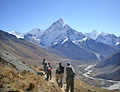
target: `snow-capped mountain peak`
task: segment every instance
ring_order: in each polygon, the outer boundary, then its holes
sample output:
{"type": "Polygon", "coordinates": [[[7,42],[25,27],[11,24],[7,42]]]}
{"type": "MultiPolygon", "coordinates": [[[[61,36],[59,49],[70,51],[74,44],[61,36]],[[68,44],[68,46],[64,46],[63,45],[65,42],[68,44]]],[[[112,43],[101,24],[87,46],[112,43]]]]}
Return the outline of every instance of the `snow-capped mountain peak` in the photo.
{"type": "Polygon", "coordinates": [[[60,18],[57,22],[61,24],[67,24],[63,18],[60,18]]]}
{"type": "Polygon", "coordinates": [[[89,37],[90,38],[94,40],[97,39],[98,35],[99,35],[96,30],[94,30],[90,33],[85,33],[84,35],[89,37]]]}
{"type": "Polygon", "coordinates": [[[62,28],[62,29],[68,24],[63,20],[65,19],[60,18],[60,19],[53,23],[50,27],[51,28],[59,28],[57,29],[62,28]]]}
{"type": "Polygon", "coordinates": [[[111,34],[109,34],[102,32],[99,34],[98,33],[96,30],[94,30],[90,33],[88,33],[82,34],[82,33],[77,31],[72,28],[65,22],[63,18],[60,18],[60,19],[53,23],[48,29],[44,30],[40,30],[39,28],[35,28],[30,31],[29,32],[24,34],[22,33],[11,31],[7,32],[10,34],[11,34],[15,35],[18,38],[23,38],[27,40],[33,42],[31,41],[36,41],[34,42],[39,44],[38,45],[40,44],[41,46],[45,46],[47,47],[52,46],[56,44],[62,44],[60,43],[67,41],[65,40],[69,40],[76,44],[79,42],[85,41],[84,42],[90,39],[97,40],[95,41],[101,42],[105,44],[112,45],[116,45],[117,42],[120,42],[120,37],[116,37],[115,35],[111,34]],[[29,35],[30,34],[32,35],[29,35]]]}
{"type": "Polygon", "coordinates": [[[36,36],[37,37],[41,37],[41,35],[42,35],[44,31],[39,29],[40,28],[35,28],[28,32],[28,33],[36,36]]]}
{"type": "Polygon", "coordinates": [[[48,29],[44,31],[43,35],[41,37],[41,42],[43,46],[49,46],[57,44],[61,44],[63,41],[63,43],[67,41],[68,39],[72,41],[82,39],[84,36],[82,33],[78,32],[73,29],[67,24],[66,23],[64,20],[65,19],[60,18],[60,19],[53,23],[48,29]]]}
{"type": "Polygon", "coordinates": [[[116,42],[120,41],[119,40],[119,38],[112,34],[110,34],[102,32],[98,37],[96,40],[96,41],[101,42],[105,44],[112,45],[116,45],[116,42]]]}
{"type": "Polygon", "coordinates": [[[104,33],[103,30],[100,34],[100,35],[107,36],[108,34],[109,33],[104,33]]]}
{"type": "Polygon", "coordinates": [[[94,30],[90,33],[86,33],[83,35],[87,36],[92,39],[105,44],[112,45],[116,45],[116,43],[120,41],[120,38],[115,36],[116,35],[112,34],[104,33],[103,30],[100,34],[96,32],[98,31],[94,30]]]}
{"type": "Polygon", "coordinates": [[[14,31],[8,31],[9,34],[13,34],[14,35],[18,38],[24,38],[24,34],[22,33],[21,33],[14,31]]]}

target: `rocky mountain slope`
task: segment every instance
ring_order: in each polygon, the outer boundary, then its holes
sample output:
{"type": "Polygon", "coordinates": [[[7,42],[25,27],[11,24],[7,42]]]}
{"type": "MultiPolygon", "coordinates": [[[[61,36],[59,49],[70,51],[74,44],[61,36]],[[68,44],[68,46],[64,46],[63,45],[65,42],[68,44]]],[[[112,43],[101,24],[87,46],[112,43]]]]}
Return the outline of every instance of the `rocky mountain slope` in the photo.
{"type": "Polygon", "coordinates": [[[115,80],[119,80],[120,82],[120,52],[119,52],[115,53],[115,54],[100,62],[96,65],[95,72],[97,72],[97,75],[96,76],[104,79],[115,80]]]}
{"type": "Polygon", "coordinates": [[[97,58],[95,54],[88,51],[82,48],[81,48],[70,41],[69,40],[67,41],[61,45],[55,45],[50,48],[53,48],[63,55],[66,57],[64,58],[68,58],[78,60],[97,60],[97,58]]]}
{"type": "MultiPolygon", "coordinates": [[[[13,66],[13,64],[11,64],[15,61],[9,62],[8,62],[1,57],[0,58],[0,92],[62,92],[62,90],[58,87],[54,83],[48,82],[44,79],[44,75],[43,78],[41,75],[37,75],[36,73],[32,73],[32,72],[28,70],[23,70],[25,71],[20,72],[16,69],[18,69],[18,66],[20,62],[21,62],[21,65],[23,65],[27,67],[27,68],[31,68],[31,70],[35,69],[33,70],[36,72],[42,73],[43,72],[33,66],[26,65],[20,61],[13,66]]],[[[5,53],[9,55],[11,54],[9,53],[5,53]]],[[[9,56],[5,57],[9,59],[9,56]]],[[[19,68],[23,69],[24,68],[20,67],[19,68]]]]}
{"type": "Polygon", "coordinates": [[[3,59],[9,63],[14,67],[20,72],[23,72],[24,70],[29,71],[33,73],[36,73],[34,70],[28,67],[17,58],[16,57],[12,55],[8,52],[0,48],[0,58],[3,59]]]}
{"type": "Polygon", "coordinates": [[[15,56],[22,61],[25,61],[23,62],[29,63],[34,65],[38,65],[42,63],[43,58],[47,59],[49,61],[58,61],[56,60],[61,58],[61,57],[57,55],[47,51],[46,50],[39,47],[33,44],[22,39],[20,39],[16,38],[16,36],[9,34],[3,31],[0,31],[0,47],[5,50],[11,53],[15,56]]]}
{"type": "Polygon", "coordinates": [[[77,43],[78,45],[79,46],[95,54],[100,61],[104,59],[106,57],[110,55],[112,55],[110,54],[116,52],[119,50],[115,48],[110,46],[97,41],[95,41],[87,37],[85,38],[87,39],[83,39],[86,41],[80,41],[77,43]]]}

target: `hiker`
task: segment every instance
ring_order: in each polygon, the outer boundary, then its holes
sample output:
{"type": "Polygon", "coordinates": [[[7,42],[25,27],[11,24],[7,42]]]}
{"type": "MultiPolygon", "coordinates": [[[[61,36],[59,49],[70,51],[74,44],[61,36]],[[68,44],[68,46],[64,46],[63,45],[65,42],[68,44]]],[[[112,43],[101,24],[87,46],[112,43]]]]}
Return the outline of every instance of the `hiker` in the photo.
{"type": "Polygon", "coordinates": [[[46,79],[48,82],[50,76],[50,81],[52,78],[52,68],[49,62],[46,68],[47,70],[46,69],[47,73],[47,77],[46,79]]]}
{"type": "Polygon", "coordinates": [[[72,90],[70,92],[75,92],[74,91],[74,83],[75,71],[73,67],[70,63],[70,62],[67,63],[66,72],[66,85],[67,83],[66,88],[66,92],[69,92],[69,90],[70,89],[72,90]]]}
{"type": "Polygon", "coordinates": [[[61,89],[63,85],[62,81],[64,73],[64,68],[60,62],[59,65],[56,70],[56,81],[59,87],[60,85],[61,89]],[[60,79],[60,83],[59,81],[60,79]]]}
{"type": "Polygon", "coordinates": [[[47,61],[44,59],[43,60],[43,68],[46,75],[47,70],[46,72],[47,61]]]}

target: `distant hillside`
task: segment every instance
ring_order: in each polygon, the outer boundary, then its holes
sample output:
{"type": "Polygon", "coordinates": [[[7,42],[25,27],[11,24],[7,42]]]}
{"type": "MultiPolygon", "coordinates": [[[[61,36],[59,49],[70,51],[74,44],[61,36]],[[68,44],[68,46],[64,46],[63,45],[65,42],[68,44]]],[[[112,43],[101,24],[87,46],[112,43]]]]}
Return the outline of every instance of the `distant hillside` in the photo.
{"type": "Polygon", "coordinates": [[[5,50],[11,53],[15,56],[22,61],[36,65],[40,64],[42,62],[43,58],[47,59],[49,61],[54,61],[60,58],[60,57],[56,55],[41,48],[33,44],[22,39],[15,38],[17,37],[11,34],[6,33],[8,32],[4,32],[0,30],[0,47],[5,50]]]}
{"type": "Polygon", "coordinates": [[[98,63],[96,67],[98,68],[102,68],[110,66],[114,66],[114,68],[119,66],[120,64],[120,52],[118,52],[113,55],[104,60],[100,62],[99,61],[99,65],[98,63]]]}
{"type": "Polygon", "coordinates": [[[102,60],[108,56],[112,54],[110,53],[114,53],[117,52],[118,49],[115,49],[115,46],[114,48],[108,45],[104,44],[100,42],[95,41],[89,38],[86,38],[86,41],[80,41],[78,44],[79,46],[85,49],[94,53],[95,53],[95,55],[100,59],[98,60],[102,60]]]}
{"type": "Polygon", "coordinates": [[[120,80],[120,52],[117,53],[108,58],[103,61],[101,61],[101,62],[97,64],[96,68],[99,72],[103,72],[100,74],[96,76],[99,77],[106,79],[115,80],[120,80]]]}
{"type": "Polygon", "coordinates": [[[78,60],[97,60],[97,58],[94,53],[88,51],[82,48],[81,48],[70,41],[66,41],[66,42],[62,44],[58,44],[51,47],[52,48],[53,48],[63,55],[67,57],[64,58],[68,58],[78,60]]]}

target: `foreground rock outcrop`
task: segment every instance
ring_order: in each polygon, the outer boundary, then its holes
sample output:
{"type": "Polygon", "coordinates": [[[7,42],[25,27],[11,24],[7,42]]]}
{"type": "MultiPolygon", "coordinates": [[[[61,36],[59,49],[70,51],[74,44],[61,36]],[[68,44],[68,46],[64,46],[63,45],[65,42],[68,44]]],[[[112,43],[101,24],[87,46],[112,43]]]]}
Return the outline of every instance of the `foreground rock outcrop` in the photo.
{"type": "Polygon", "coordinates": [[[0,48],[0,57],[7,61],[7,62],[11,64],[20,72],[25,71],[23,70],[29,71],[33,73],[36,73],[34,70],[28,67],[17,58],[8,52],[0,48]]]}

